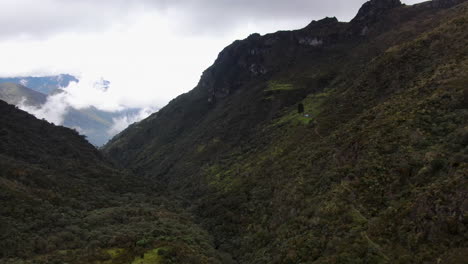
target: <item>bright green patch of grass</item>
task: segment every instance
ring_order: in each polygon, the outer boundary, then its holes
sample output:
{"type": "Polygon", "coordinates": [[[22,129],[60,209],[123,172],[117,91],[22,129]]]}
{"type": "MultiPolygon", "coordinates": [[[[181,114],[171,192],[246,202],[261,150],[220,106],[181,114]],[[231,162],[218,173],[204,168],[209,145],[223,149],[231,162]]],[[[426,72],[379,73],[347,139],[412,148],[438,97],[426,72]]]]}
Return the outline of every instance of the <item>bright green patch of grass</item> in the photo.
{"type": "Polygon", "coordinates": [[[133,260],[132,264],[156,264],[161,262],[162,260],[162,256],[159,254],[161,250],[165,250],[162,248],[157,248],[159,249],[154,249],[144,253],[143,257],[137,257],[133,260]]]}
{"type": "Polygon", "coordinates": [[[125,251],[124,249],[118,248],[111,248],[113,249],[109,249],[106,251],[112,259],[116,258],[123,254],[125,251]]]}
{"type": "Polygon", "coordinates": [[[268,83],[268,88],[264,91],[287,91],[296,89],[294,86],[294,85],[287,83],[282,83],[275,81],[271,81],[269,82],[268,83]]]}
{"type": "Polygon", "coordinates": [[[326,98],[330,95],[330,91],[320,93],[311,95],[310,95],[301,102],[304,106],[304,113],[298,113],[297,106],[294,106],[289,109],[287,113],[280,118],[277,123],[286,123],[304,125],[308,125],[314,121],[320,113],[322,109],[321,107],[326,98]]]}

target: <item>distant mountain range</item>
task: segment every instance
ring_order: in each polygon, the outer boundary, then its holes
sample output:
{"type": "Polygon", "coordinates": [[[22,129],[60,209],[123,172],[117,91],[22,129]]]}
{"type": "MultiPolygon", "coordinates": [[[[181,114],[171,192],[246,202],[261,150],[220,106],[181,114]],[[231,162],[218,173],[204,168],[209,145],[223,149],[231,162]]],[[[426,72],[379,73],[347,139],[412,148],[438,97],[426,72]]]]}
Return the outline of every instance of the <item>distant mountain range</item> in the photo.
{"type": "Polygon", "coordinates": [[[11,104],[18,105],[22,103],[25,103],[29,105],[38,107],[46,102],[48,96],[42,93],[32,90],[20,84],[8,82],[6,83],[0,83],[0,98],[5,101],[11,104]]]}
{"type": "Polygon", "coordinates": [[[62,87],[66,87],[72,82],[78,82],[79,80],[74,76],[67,74],[61,74],[56,76],[34,77],[20,77],[0,78],[0,83],[13,83],[20,84],[29,88],[33,90],[47,95],[51,94],[59,88],[62,87]]]}
{"type": "MultiPolygon", "coordinates": [[[[63,92],[60,88],[67,87],[72,82],[80,81],[74,76],[66,74],[61,74],[56,76],[36,77],[22,77],[0,78],[0,99],[6,102],[20,107],[34,114],[35,110],[41,109],[47,101],[48,96],[63,92]]],[[[107,142],[116,132],[113,128],[116,120],[125,120],[129,122],[132,120],[136,120],[142,109],[138,108],[130,108],[113,112],[100,110],[95,107],[91,107],[82,109],[76,109],[70,107],[64,117],[62,125],[71,128],[75,129],[81,134],[85,135],[90,142],[97,146],[101,146],[107,142]]],[[[105,84],[110,84],[106,80],[105,84]]]]}
{"type": "Polygon", "coordinates": [[[103,146],[113,135],[112,131],[111,131],[114,124],[114,119],[126,118],[130,119],[140,113],[141,109],[137,108],[131,108],[120,111],[112,112],[103,111],[93,107],[88,107],[90,108],[78,109],[71,108],[66,115],[64,119],[63,126],[76,129],[81,134],[86,135],[88,140],[95,146],[103,146]]]}

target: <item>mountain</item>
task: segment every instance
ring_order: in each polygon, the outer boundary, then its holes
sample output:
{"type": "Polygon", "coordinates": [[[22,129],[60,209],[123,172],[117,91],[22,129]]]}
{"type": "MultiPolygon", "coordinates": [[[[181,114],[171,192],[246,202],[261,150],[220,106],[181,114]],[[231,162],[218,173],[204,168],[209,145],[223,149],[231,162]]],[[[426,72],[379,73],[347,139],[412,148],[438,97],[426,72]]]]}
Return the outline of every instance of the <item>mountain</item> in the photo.
{"type": "Polygon", "coordinates": [[[212,240],[208,233],[193,223],[192,217],[182,210],[178,204],[153,194],[146,184],[143,178],[138,178],[123,170],[114,168],[102,155],[99,151],[74,130],[48,123],[0,100],[0,263],[33,263],[37,264],[50,263],[221,263],[221,257],[213,247],[212,240]]]}
{"type": "Polygon", "coordinates": [[[4,100],[12,104],[18,105],[22,103],[37,107],[44,104],[47,99],[47,95],[35,91],[28,88],[22,85],[13,83],[0,83],[0,99],[4,100]]]}
{"type": "Polygon", "coordinates": [[[27,76],[25,77],[18,77],[0,78],[0,83],[4,83],[8,82],[13,83],[20,84],[38,92],[49,95],[54,93],[58,89],[62,87],[66,87],[72,82],[78,82],[79,80],[74,76],[67,74],[61,74],[56,76],[34,77],[27,76]]]}
{"type": "MultiPolygon", "coordinates": [[[[62,74],[57,76],[39,77],[24,77],[6,78],[0,79],[0,99],[10,104],[16,105],[33,114],[40,113],[40,117],[44,115],[43,110],[49,96],[53,96],[63,93],[62,87],[66,87],[72,81],[79,81],[71,75],[62,74]],[[21,84],[22,83],[32,87],[27,87],[21,84]]],[[[112,131],[116,121],[124,119],[130,122],[135,120],[143,109],[137,108],[130,108],[113,112],[100,110],[93,106],[82,109],[78,109],[68,106],[63,118],[63,125],[67,127],[75,129],[82,134],[86,136],[89,141],[96,146],[102,146],[112,137],[114,132],[112,131]]],[[[47,106],[52,109],[44,109],[47,111],[59,111],[52,108],[59,107],[52,104],[47,106]]],[[[102,81],[108,84],[110,84],[106,81],[102,81]]]]}
{"type": "MultiPolygon", "coordinates": [[[[80,110],[69,107],[63,119],[64,119],[63,123],[66,127],[77,129],[81,133],[87,136],[89,141],[96,145],[100,146],[104,144],[109,140],[110,136],[108,132],[111,128],[113,124],[113,118],[120,116],[119,113],[109,113],[101,111],[95,108],[89,108],[80,110]]],[[[13,104],[25,109],[34,114],[41,111],[47,101],[47,95],[41,93],[19,84],[11,83],[0,83],[0,99],[10,104],[13,104]]]]}
{"type": "Polygon", "coordinates": [[[215,239],[215,247],[232,255],[236,263],[465,263],[468,256],[467,224],[468,156],[468,78],[468,3],[461,0],[435,0],[411,6],[404,5],[398,0],[371,0],[363,5],[354,19],[347,24],[331,17],[313,22],[297,31],[282,31],[265,35],[253,34],[244,40],[236,41],[222,51],[213,65],[204,72],[197,86],[191,91],[176,98],[155,114],[121,132],[103,148],[103,152],[117,164],[148,180],[161,195],[190,202],[186,206],[215,239]]]}
{"type": "Polygon", "coordinates": [[[103,146],[112,137],[114,132],[112,131],[116,121],[117,120],[125,119],[131,121],[138,117],[142,109],[138,108],[130,108],[119,111],[112,112],[108,111],[102,111],[92,106],[84,109],[77,109],[71,108],[65,116],[63,125],[67,127],[77,129],[81,134],[86,135],[87,139],[95,146],[103,146]]]}

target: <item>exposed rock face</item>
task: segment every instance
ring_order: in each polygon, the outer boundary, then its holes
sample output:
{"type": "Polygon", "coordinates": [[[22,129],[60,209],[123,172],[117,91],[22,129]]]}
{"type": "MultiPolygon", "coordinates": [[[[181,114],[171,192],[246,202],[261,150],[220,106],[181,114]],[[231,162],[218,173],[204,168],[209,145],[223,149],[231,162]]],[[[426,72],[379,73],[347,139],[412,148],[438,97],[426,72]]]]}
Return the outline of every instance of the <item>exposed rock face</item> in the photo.
{"type": "Polygon", "coordinates": [[[244,40],[238,40],[233,43],[222,51],[213,65],[204,72],[197,88],[202,91],[206,91],[208,95],[208,102],[212,103],[229,95],[243,85],[255,78],[270,74],[276,71],[285,65],[290,60],[299,53],[309,49],[319,49],[342,40],[346,38],[345,31],[346,23],[341,23],[334,17],[332,18],[327,18],[317,21],[313,21],[303,29],[295,31],[282,31],[262,36],[258,34],[253,34],[244,40]]]}
{"type": "Polygon", "coordinates": [[[307,37],[305,38],[300,38],[298,42],[299,42],[299,44],[307,45],[312,46],[319,46],[323,44],[323,40],[320,39],[315,37],[316,38],[307,37]]]}
{"type": "Polygon", "coordinates": [[[356,16],[353,20],[354,21],[374,21],[380,17],[378,16],[380,16],[389,10],[398,7],[402,5],[402,3],[398,0],[372,0],[367,2],[361,7],[361,8],[356,16]]]}
{"type": "Polygon", "coordinates": [[[254,77],[266,74],[268,69],[264,62],[264,54],[266,51],[261,42],[262,37],[258,34],[253,34],[245,40],[241,41],[236,41],[221,52],[218,57],[213,66],[205,71],[199,83],[199,89],[208,91],[208,102],[214,102],[218,98],[224,98],[243,83],[254,77]]]}
{"type": "MultiPolygon", "coordinates": [[[[236,41],[222,51],[213,66],[205,71],[198,86],[201,91],[206,91],[208,102],[212,103],[229,95],[254,78],[274,73],[300,53],[327,48],[337,44],[342,44],[358,40],[371,34],[377,34],[384,30],[388,30],[393,24],[382,24],[388,17],[391,11],[404,5],[399,0],[370,0],[363,5],[354,19],[349,23],[339,22],[336,17],[328,17],[317,21],[313,21],[303,29],[289,32],[279,32],[262,36],[258,34],[252,34],[246,40],[236,41]],[[280,61],[274,57],[281,57],[280,61]]],[[[452,5],[461,0],[440,0],[432,4],[441,7],[452,5]]]]}
{"type": "MultiPolygon", "coordinates": [[[[262,36],[256,33],[251,35],[246,40],[237,40],[221,52],[213,65],[204,72],[196,89],[204,93],[209,103],[213,103],[228,96],[253,79],[273,73],[290,61],[299,53],[310,50],[318,50],[342,43],[358,40],[371,34],[379,34],[381,30],[386,30],[393,25],[381,23],[389,14],[393,10],[403,6],[400,0],[370,0],[363,5],[354,19],[349,23],[339,22],[336,17],[328,17],[317,21],[313,21],[303,29],[289,32],[279,32],[262,36]],[[379,29],[375,27],[380,23],[379,29]]],[[[444,8],[452,6],[465,0],[440,0],[420,4],[421,7],[438,8],[444,8]]]]}

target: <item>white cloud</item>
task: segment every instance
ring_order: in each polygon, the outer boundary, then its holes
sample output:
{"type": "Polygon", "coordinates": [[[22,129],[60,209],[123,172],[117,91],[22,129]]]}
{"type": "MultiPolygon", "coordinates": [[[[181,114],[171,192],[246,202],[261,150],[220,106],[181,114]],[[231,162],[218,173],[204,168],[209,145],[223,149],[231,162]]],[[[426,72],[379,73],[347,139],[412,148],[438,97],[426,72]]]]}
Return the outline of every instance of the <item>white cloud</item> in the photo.
{"type": "Polygon", "coordinates": [[[38,76],[62,73],[70,73],[78,76],[81,82],[72,85],[66,89],[72,96],[68,102],[79,108],[91,105],[104,110],[117,110],[122,106],[131,107],[163,106],[174,97],[193,88],[197,83],[203,70],[212,64],[220,50],[237,38],[244,38],[255,29],[251,25],[228,37],[185,35],[173,35],[171,31],[170,22],[167,18],[147,14],[138,18],[130,25],[117,25],[105,32],[81,34],[70,33],[58,35],[45,40],[35,40],[21,41],[13,40],[0,42],[0,57],[4,61],[8,61],[8,67],[0,68],[0,75],[7,76],[15,76],[34,75],[38,76]],[[102,78],[112,83],[106,93],[94,90],[93,84],[102,78]]]}
{"type": "Polygon", "coordinates": [[[57,125],[61,125],[63,122],[65,116],[69,109],[69,105],[66,100],[67,98],[66,94],[56,94],[48,97],[46,103],[40,107],[36,107],[25,104],[25,100],[19,103],[18,107],[23,110],[34,115],[39,119],[45,119],[57,125]]]}
{"type": "Polygon", "coordinates": [[[117,118],[113,118],[113,122],[114,122],[112,126],[108,131],[108,135],[113,136],[120,132],[126,128],[130,125],[136,122],[143,120],[156,111],[156,109],[151,108],[147,108],[141,109],[137,114],[129,115],[125,115],[117,118]]]}
{"type": "Polygon", "coordinates": [[[28,80],[24,79],[22,79],[21,81],[20,79],[20,84],[24,86],[27,86],[28,84],[28,80]]]}

